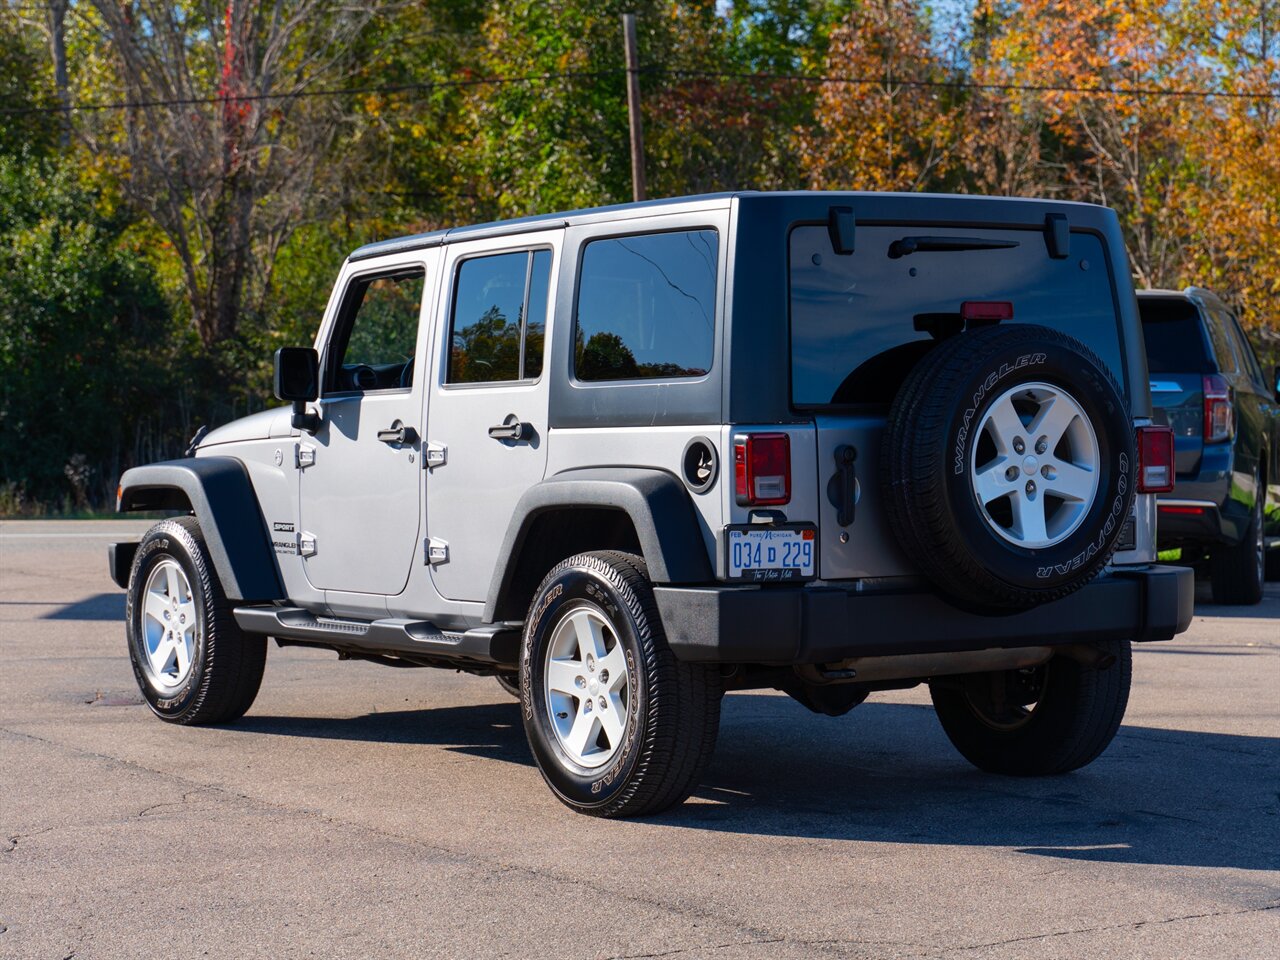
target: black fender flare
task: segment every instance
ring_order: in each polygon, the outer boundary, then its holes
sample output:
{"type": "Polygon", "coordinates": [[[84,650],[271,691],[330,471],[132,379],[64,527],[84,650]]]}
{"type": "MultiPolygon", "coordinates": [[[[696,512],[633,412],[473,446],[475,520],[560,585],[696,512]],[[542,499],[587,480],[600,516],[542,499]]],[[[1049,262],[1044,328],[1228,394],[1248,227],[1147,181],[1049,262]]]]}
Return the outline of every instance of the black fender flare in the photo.
{"type": "Polygon", "coordinates": [[[255,602],[282,599],[284,593],[260,507],[245,465],[237,458],[212,456],[160,462],[128,469],[121,478],[117,501],[117,511],[191,510],[196,516],[221,584],[229,599],[255,602]]]}
{"type": "Polygon", "coordinates": [[[701,530],[701,523],[684,484],[672,474],[655,468],[574,468],[554,475],[529,488],[518,501],[507,531],[491,581],[484,612],[484,622],[493,622],[501,601],[512,584],[528,533],[539,515],[550,511],[576,507],[610,508],[623,512],[632,520],[652,581],[659,584],[696,584],[714,581],[714,573],[701,530]]]}

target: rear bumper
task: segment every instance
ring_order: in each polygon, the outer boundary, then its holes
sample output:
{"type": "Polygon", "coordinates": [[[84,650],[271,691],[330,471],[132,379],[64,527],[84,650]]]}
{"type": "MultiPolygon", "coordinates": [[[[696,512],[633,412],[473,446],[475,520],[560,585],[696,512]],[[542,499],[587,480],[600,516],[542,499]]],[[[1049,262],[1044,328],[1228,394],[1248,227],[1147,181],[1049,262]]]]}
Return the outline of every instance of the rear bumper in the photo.
{"type": "MultiPolygon", "coordinates": [[[[1218,504],[1212,501],[1171,498],[1158,500],[1157,513],[1157,539],[1159,549],[1169,549],[1189,543],[1214,543],[1229,542],[1233,539],[1223,522],[1223,516],[1218,504]]],[[[1231,534],[1236,529],[1232,523],[1231,534]]]]}
{"type": "Polygon", "coordinates": [[[925,592],[873,593],[828,586],[790,587],[654,587],[670,647],[679,659],[690,661],[792,664],[835,662],[856,657],[955,652],[1126,639],[1138,642],[1168,640],[1188,627],[1193,616],[1194,574],[1190,568],[1153,565],[1137,568],[1117,568],[1065,598],[1028,611],[1004,615],[982,615],[960,610],[935,594],[925,592]]]}

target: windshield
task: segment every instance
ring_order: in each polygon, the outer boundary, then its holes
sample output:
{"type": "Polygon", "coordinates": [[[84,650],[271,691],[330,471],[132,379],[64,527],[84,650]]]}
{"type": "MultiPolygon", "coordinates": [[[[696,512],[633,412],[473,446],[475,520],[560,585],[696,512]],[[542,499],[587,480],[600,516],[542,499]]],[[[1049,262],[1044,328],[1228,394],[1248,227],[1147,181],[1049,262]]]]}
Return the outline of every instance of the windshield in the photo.
{"type": "Polygon", "coordinates": [[[940,337],[958,326],[963,301],[1011,302],[1014,318],[1003,323],[1035,323],[1065,331],[1093,349],[1125,389],[1119,327],[1106,251],[1099,236],[1072,232],[1069,258],[1051,259],[1042,231],[858,224],[855,253],[844,257],[834,254],[826,225],[794,227],[790,240],[790,277],[792,402],[799,407],[890,402],[912,368],[940,337]]]}

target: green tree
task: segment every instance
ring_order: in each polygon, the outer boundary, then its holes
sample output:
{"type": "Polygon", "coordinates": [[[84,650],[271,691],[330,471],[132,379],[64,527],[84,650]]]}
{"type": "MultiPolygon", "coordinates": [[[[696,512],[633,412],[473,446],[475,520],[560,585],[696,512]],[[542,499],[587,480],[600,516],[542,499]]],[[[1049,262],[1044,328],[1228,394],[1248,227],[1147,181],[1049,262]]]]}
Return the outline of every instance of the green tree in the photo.
{"type": "Polygon", "coordinates": [[[171,372],[182,358],[184,344],[173,336],[169,316],[151,270],[125,240],[126,219],[101,213],[90,193],[78,184],[71,164],[13,156],[0,158],[0,461],[3,465],[4,500],[84,505],[106,501],[121,470],[137,458],[172,454],[183,429],[177,377],[171,372]]]}

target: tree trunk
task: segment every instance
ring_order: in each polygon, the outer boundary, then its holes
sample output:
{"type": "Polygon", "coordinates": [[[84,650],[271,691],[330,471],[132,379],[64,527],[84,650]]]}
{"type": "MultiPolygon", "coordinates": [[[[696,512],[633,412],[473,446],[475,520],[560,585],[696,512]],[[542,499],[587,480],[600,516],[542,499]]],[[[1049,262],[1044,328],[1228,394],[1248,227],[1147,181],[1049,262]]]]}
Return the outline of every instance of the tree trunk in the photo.
{"type": "Polygon", "coordinates": [[[51,51],[54,69],[55,86],[57,97],[63,109],[61,120],[60,145],[65,148],[70,145],[71,131],[70,98],[65,41],[65,17],[70,0],[49,0],[48,11],[51,51]]]}

